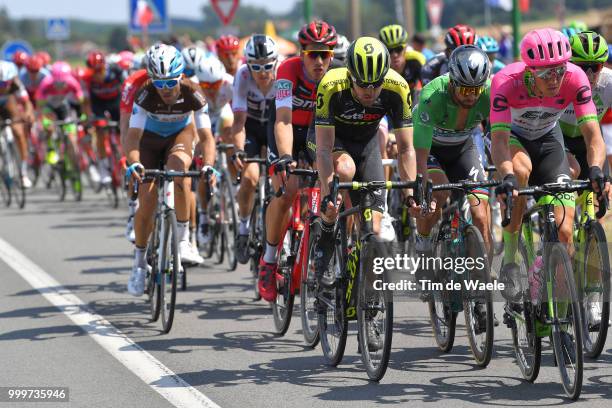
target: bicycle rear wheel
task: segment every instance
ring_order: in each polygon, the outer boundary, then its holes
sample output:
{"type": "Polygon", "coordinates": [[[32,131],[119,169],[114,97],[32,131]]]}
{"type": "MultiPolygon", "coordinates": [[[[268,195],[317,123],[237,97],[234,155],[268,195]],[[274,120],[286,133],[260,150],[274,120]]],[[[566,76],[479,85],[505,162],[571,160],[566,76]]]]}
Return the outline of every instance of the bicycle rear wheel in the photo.
{"type": "Polygon", "coordinates": [[[319,235],[311,223],[310,231],[307,254],[307,258],[302,261],[303,268],[302,277],[306,277],[301,281],[300,298],[300,311],[303,335],[307,346],[314,348],[318,343],[320,338],[319,334],[318,317],[316,302],[317,289],[314,256],[315,245],[319,238],[319,235]]]}
{"type": "Polygon", "coordinates": [[[566,249],[560,242],[550,243],[546,248],[545,264],[547,268],[549,304],[552,303],[553,318],[552,335],[553,350],[560,373],[563,387],[568,397],[573,400],[577,399],[581,392],[583,373],[583,348],[582,343],[583,337],[580,304],[576,288],[570,259],[566,249]]]}
{"type": "Polygon", "coordinates": [[[75,200],[77,202],[82,200],[82,190],[81,171],[79,165],[73,161],[69,154],[65,159],[67,167],[66,168],[67,180],[70,184],[71,191],[75,200]]]}
{"type": "Polygon", "coordinates": [[[262,212],[258,201],[256,198],[250,219],[248,243],[248,247],[250,262],[250,268],[254,281],[254,300],[260,300],[261,296],[259,292],[258,279],[258,274],[259,260],[263,252],[263,243],[265,242],[265,238],[263,234],[263,227],[262,223],[263,221],[262,212]]]}
{"type": "MultiPolygon", "coordinates": [[[[463,291],[463,308],[470,347],[477,365],[484,368],[489,364],[492,355],[494,336],[492,295],[490,290],[481,289],[463,291]],[[476,312],[476,308],[480,308],[479,313],[486,312],[484,318],[476,312]],[[481,324],[483,319],[485,324],[481,324]]],[[[474,225],[470,225],[465,228],[463,235],[464,237],[465,259],[481,260],[483,265],[471,270],[469,274],[470,281],[482,284],[489,284],[491,280],[490,275],[489,262],[483,238],[479,230],[474,225]]]]}
{"type": "Polygon", "coordinates": [[[164,333],[168,333],[171,329],[173,322],[175,307],[176,296],[177,276],[179,273],[180,264],[178,242],[176,214],[172,209],[165,214],[164,230],[161,241],[160,262],[161,267],[160,272],[161,283],[160,287],[161,297],[161,310],[162,324],[164,333]]]}
{"type": "Polygon", "coordinates": [[[223,231],[222,229],[224,250],[227,256],[229,271],[233,271],[237,268],[236,245],[236,236],[238,232],[236,211],[235,196],[229,173],[226,171],[223,178],[223,183],[222,192],[223,196],[222,206],[224,214],[223,217],[223,231]]]}
{"type": "Polygon", "coordinates": [[[11,194],[15,199],[16,203],[20,209],[24,208],[26,200],[26,190],[23,184],[23,175],[21,169],[21,164],[15,143],[10,143],[9,145],[10,159],[8,163],[11,180],[10,186],[11,188],[11,194]]]}
{"type": "Polygon", "coordinates": [[[293,288],[292,275],[295,257],[291,253],[294,241],[293,237],[294,231],[289,228],[286,232],[284,237],[280,244],[281,245],[276,282],[277,288],[277,295],[275,300],[272,304],[273,316],[277,335],[283,335],[287,332],[292,316],[295,296],[293,288]]]}
{"type": "Polygon", "coordinates": [[[388,366],[392,342],[393,326],[393,305],[392,292],[374,289],[374,279],[385,279],[384,275],[374,276],[372,271],[363,267],[363,254],[367,251],[366,245],[373,245],[372,250],[377,251],[370,257],[375,258],[380,257],[387,258],[389,254],[382,252],[377,244],[378,240],[375,235],[370,235],[362,248],[362,253],[359,270],[358,296],[357,303],[358,337],[358,341],[361,352],[361,358],[369,378],[373,381],[380,381],[384,375],[388,366]]]}
{"type": "Polygon", "coordinates": [[[602,226],[599,222],[592,220],[585,227],[587,232],[584,258],[578,274],[580,280],[579,287],[582,297],[582,308],[584,343],[585,355],[590,358],[595,359],[600,355],[606,342],[610,312],[610,266],[606,236],[602,226]]]}

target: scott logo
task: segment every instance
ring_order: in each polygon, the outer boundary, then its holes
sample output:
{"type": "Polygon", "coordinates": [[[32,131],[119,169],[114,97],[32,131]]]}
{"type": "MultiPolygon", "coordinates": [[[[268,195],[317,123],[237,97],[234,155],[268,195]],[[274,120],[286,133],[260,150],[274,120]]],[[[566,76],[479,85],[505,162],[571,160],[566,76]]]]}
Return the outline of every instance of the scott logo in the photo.
{"type": "Polygon", "coordinates": [[[360,112],[362,113],[344,114],[339,115],[341,118],[349,120],[355,120],[374,121],[379,119],[382,118],[383,114],[370,113],[360,112]]]}

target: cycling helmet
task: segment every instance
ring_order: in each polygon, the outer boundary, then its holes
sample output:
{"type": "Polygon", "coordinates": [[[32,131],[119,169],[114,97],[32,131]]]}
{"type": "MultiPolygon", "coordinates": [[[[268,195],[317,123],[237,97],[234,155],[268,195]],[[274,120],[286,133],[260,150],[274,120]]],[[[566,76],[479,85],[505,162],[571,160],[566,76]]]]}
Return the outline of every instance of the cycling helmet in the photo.
{"type": "Polygon", "coordinates": [[[40,51],[35,54],[36,55],[40,56],[43,60],[45,66],[50,64],[52,60],[50,54],[45,51],[40,51]]]}
{"type": "Polygon", "coordinates": [[[54,80],[59,81],[64,81],[73,74],[70,66],[67,62],[63,61],[56,61],[51,67],[51,74],[54,80]]]}
{"type": "Polygon", "coordinates": [[[216,42],[216,47],[218,52],[224,52],[235,51],[239,50],[239,39],[232,35],[222,35],[216,42]]]}
{"type": "Polygon", "coordinates": [[[460,86],[475,87],[483,86],[489,77],[491,66],[489,59],[484,50],[474,45],[464,45],[456,48],[450,55],[448,63],[449,77],[452,82],[460,86]]]}
{"type": "Polygon", "coordinates": [[[88,54],[86,61],[88,67],[95,70],[99,69],[105,66],[106,62],[105,57],[103,53],[99,51],[93,51],[88,54]]]}
{"type": "Polygon", "coordinates": [[[134,62],[134,53],[130,51],[126,50],[119,52],[120,61],[118,63],[119,67],[123,70],[127,71],[133,68],[134,62]]]}
{"type": "Polygon", "coordinates": [[[575,34],[579,33],[580,31],[572,27],[563,27],[561,30],[562,33],[568,38],[572,37],[575,34]]]}
{"type": "Polygon", "coordinates": [[[612,63],[612,44],[609,44],[608,47],[608,58],[607,62],[610,63],[612,63]]]}
{"type": "Polygon", "coordinates": [[[533,30],[527,33],[521,42],[520,47],[521,58],[526,65],[530,67],[539,67],[559,64],[567,62],[571,56],[571,49],[568,38],[564,36],[561,32],[548,28],[533,30]]]}
{"type": "Polygon", "coordinates": [[[572,20],[567,26],[573,28],[579,33],[583,31],[587,31],[589,30],[587,24],[581,21],[576,20],[572,20]]]}
{"type": "Polygon", "coordinates": [[[197,65],[200,60],[205,57],[205,52],[204,50],[194,46],[190,46],[185,48],[181,52],[182,56],[185,63],[185,76],[189,77],[193,76],[197,65]]]}
{"type": "Polygon", "coordinates": [[[347,51],[350,44],[350,43],[347,38],[343,35],[338,34],[337,37],[337,43],[334,49],[334,58],[338,60],[343,61],[346,59],[347,51]]]}
{"type": "Polygon", "coordinates": [[[402,26],[398,24],[393,24],[382,27],[379,32],[379,36],[380,40],[384,43],[387,48],[395,48],[401,46],[405,46],[408,41],[408,34],[402,26]]]}
{"type": "Polygon", "coordinates": [[[313,21],[304,25],[298,33],[298,40],[302,47],[305,47],[309,44],[323,44],[332,48],[337,44],[337,37],[335,28],[324,21],[318,20],[313,21]]]}
{"type": "Polygon", "coordinates": [[[18,68],[13,62],[0,60],[0,82],[7,82],[18,76],[18,68]]]}
{"type": "Polygon", "coordinates": [[[493,37],[489,36],[481,36],[483,37],[479,37],[476,43],[477,46],[487,53],[495,53],[499,52],[499,47],[498,43],[493,37]]]}
{"type": "Polygon", "coordinates": [[[156,44],[149,48],[147,52],[147,61],[148,59],[147,70],[148,74],[151,79],[168,79],[179,78],[183,72],[185,65],[182,55],[174,46],[163,44],[156,44]]]}
{"type": "Polygon", "coordinates": [[[19,50],[13,54],[13,55],[12,59],[13,63],[17,65],[17,67],[21,67],[26,63],[29,56],[26,52],[19,50]]]}
{"type": "Polygon", "coordinates": [[[269,36],[261,34],[252,35],[247,42],[244,49],[244,55],[246,58],[247,62],[258,60],[262,60],[271,59],[276,60],[278,57],[278,48],[276,42],[269,36]]]}
{"type": "Polygon", "coordinates": [[[347,53],[347,67],[352,77],[356,80],[358,85],[370,85],[379,86],[382,82],[389,69],[390,61],[390,57],[387,47],[381,42],[375,38],[371,37],[362,37],[350,44],[347,53]]]}
{"type": "Polygon", "coordinates": [[[571,61],[575,63],[584,62],[590,62],[605,63],[607,60],[609,55],[608,46],[605,39],[597,33],[593,31],[584,31],[580,33],[573,35],[569,40],[572,52],[571,61]]]}
{"type": "Polygon", "coordinates": [[[452,50],[461,45],[474,44],[476,39],[475,29],[468,25],[458,24],[448,30],[445,36],[444,43],[445,41],[446,48],[452,50]]]}
{"type": "Polygon", "coordinates": [[[42,58],[39,56],[36,55],[29,57],[25,64],[27,70],[30,72],[36,73],[40,71],[44,64],[42,58]]]}
{"type": "Polygon", "coordinates": [[[219,59],[215,57],[211,56],[212,57],[203,58],[199,60],[197,65],[195,69],[195,74],[200,82],[214,83],[223,79],[226,73],[225,67],[219,59]]]}

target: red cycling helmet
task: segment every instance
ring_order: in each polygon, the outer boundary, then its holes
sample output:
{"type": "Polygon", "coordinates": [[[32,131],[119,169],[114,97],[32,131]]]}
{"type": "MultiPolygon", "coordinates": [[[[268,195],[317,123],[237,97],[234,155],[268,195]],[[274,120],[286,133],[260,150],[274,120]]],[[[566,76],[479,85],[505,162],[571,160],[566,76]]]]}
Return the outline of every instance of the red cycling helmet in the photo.
{"type": "Polygon", "coordinates": [[[239,51],[239,39],[232,35],[222,35],[216,42],[217,52],[224,52],[239,51]]]}
{"type": "Polygon", "coordinates": [[[476,36],[475,29],[468,25],[458,24],[448,30],[446,34],[444,39],[447,49],[453,50],[458,47],[462,45],[467,45],[475,43],[476,36]]]}
{"type": "Polygon", "coordinates": [[[303,48],[310,44],[323,44],[333,48],[337,42],[337,36],[335,28],[324,21],[318,20],[313,21],[304,25],[298,33],[298,39],[303,48]]]}
{"type": "Polygon", "coordinates": [[[27,53],[23,51],[19,50],[13,54],[13,55],[12,59],[13,63],[19,67],[22,67],[27,61],[29,57],[27,53]]]}
{"type": "Polygon", "coordinates": [[[102,52],[98,51],[93,51],[88,54],[86,62],[88,67],[94,70],[98,70],[103,67],[104,67],[106,63],[104,54],[102,52]]]}
{"type": "Polygon", "coordinates": [[[35,55],[28,58],[25,64],[26,68],[29,72],[35,73],[39,72],[42,67],[44,63],[43,59],[39,56],[35,55]]]}
{"type": "Polygon", "coordinates": [[[52,59],[50,55],[45,51],[40,51],[35,54],[35,55],[41,57],[45,66],[50,64],[52,59]]]}

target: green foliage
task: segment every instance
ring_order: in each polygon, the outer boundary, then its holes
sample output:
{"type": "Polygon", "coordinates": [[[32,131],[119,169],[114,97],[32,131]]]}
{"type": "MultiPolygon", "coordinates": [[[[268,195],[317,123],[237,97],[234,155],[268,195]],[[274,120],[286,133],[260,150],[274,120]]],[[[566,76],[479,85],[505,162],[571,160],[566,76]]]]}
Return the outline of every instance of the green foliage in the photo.
{"type": "Polygon", "coordinates": [[[130,48],[127,40],[127,30],[122,27],[118,27],[113,29],[110,33],[108,37],[108,48],[112,51],[116,51],[116,52],[130,48]]]}

